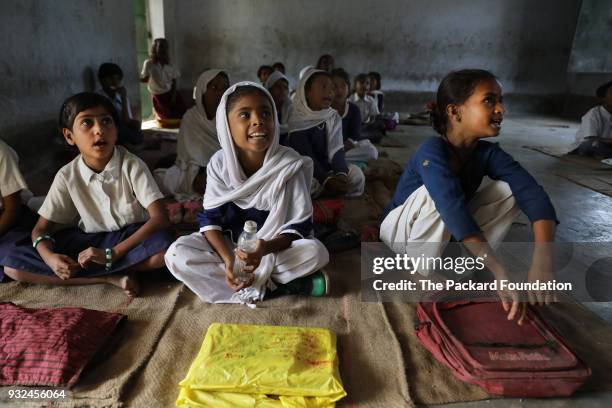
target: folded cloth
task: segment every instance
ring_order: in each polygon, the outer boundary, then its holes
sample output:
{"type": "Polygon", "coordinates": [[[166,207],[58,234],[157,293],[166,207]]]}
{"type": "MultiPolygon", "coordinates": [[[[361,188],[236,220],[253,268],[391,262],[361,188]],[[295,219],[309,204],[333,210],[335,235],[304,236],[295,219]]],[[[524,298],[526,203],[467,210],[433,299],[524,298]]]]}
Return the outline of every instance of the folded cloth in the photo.
{"type": "Polygon", "coordinates": [[[73,307],[44,309],[34,309],[24,308],[11,303],[0,303],[0,385],[16,385],[68,387],[73,386],[78,380],[83,369],[92,358],[109,340],[116,332],[119,326],[127,317],[121,314],[73,307]]]}
{"type": "Polygon", "coordinates": [[[339,376],[335,334],[329,330],[318,328],[246,325],[213,323],[208,330],[199,353],[190,368],[186,378],[180,382],[180,393],[176,403],[177,407],[264,407],[275,408],[294,407],[331,408],[346,395],[339,376]]]}

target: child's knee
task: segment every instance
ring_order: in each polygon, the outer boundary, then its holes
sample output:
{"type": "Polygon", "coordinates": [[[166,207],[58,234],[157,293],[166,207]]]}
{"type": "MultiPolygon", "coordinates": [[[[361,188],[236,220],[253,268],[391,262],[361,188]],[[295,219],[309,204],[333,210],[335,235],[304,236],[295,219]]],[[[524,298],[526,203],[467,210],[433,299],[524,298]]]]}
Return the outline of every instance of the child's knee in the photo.
{"type": "Polygon", "coordinates": [[[358,183],[365,182],[365,176],[362,170],[357,166],[353,164],[349,164],[349,179],[355,183],[358,183]]]}
{"type": "Polygon", "coordinates": [[[358,192],[362,193],[365,185],[365,180],[366,182],[365,176],[363,172],[360,168],[356,166],[351,164],[349,167],[349,172],[348,176],[349,180],[349,192],[358,192]]]}
{"type": "Polygon", "coordinates": [[[517,205],[516,200],[511,189],[509,184],[503,181],[497,181],[491,183],[488,187],[492,193],[489,194],[493,195],[492,200],[496,201],[501,200],[512,202],[513,206],[516,207],[517,205]]]}
{"type": "Polygon", "coordinates": [[[180,241],[182,237],[181,237],[174,242],[173,242],[167,250],[164,255],[164,260],[165,264],[170,271],[177,269],[176,264],[177,260],[181,258],[179,254],[180,254],[180,248],[181,244],[180,241]]]}
{"type": "Polygon", "coordinates": [[[192,268],[195,263],[218,263],[222,261],[203,235],[200,233],[194,233],[189,235],[179,237],[176,241],[172,243],[165,253],[164,259],[166,267],[175,275],[180,274],[184,269],[192,268]]]}
{"type": "Polygon", "coordinates": [[[306,259],[309,259],[313,264],[313,269],[318,269],[328,264],[329,262],[329,253],[327,249],[319,240],[315,239],[304,239],[300,246],[302,249],[306,259]]]}
{"type": "Polygon", "coordinates": [[[9,277],[15,281],[22,282],[25,280],[22,272],[16,269],[8,267],[4,267],[4,274],[9,277]]]}
{"type": "Polygon", "coordinates": [[[149,258],[149,264],[152,269],[159,269],[165,266],[165,258],[166,250],[163,250],[153,255],[149,258]]]}

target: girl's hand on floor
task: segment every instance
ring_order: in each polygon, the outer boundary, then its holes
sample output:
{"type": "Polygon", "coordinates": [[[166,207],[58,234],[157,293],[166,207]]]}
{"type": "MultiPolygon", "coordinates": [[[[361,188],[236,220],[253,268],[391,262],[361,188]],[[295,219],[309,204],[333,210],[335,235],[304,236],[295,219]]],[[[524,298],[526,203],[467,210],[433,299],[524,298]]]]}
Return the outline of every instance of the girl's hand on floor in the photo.
{"type": "MultiPolygon", "coordinates": [[[[528,273],[528,282],[538,282],[543,283],[554,280],[555,276],[553,271],[546,267],[541,267],[534,262],[531,267],[528,273]]],[[[542,306],[551,304],[558,301],[557,296],[553,291],[543,291],[528,291],[528,300],[531,305],[538,305],[542,306]]]]}
{"type": "Polygon", "coordinates": [[[54,253],[48,257],[45,261],[48,265],[59,278],[63,280],[66,280],[74,276],[75,273],[80,269],[80,265],[75,261],[68,256],[62,254],[54,253]]]}
{"type": "Polygon", "coordinates": [[[266,255],[265,251],[266,243],[264,239],[258,239],[256,245],[255,250],[249,253],[237,248],[234,253],[246,264],[244,270],[247,272],[252,273],[259,267],[262,257],[266,255]]]}
{"type": "Polygon", "coordinates": [[[92,262],[97,264],[104,265],[106,264],[106,255],[105,250],[93,247],[89,247],[89,248],[79,253],[78,258],[78,264],[83,268],[87,269],[92,262]]]}
{"type": "Polygon", "coordinates": [[[497,291],[500,298],[504,311],[508,312],[507,319],[509,320],[513,320],[517,317],[517,324],[522,325],[526,317],[527,306],[526,302],[521,301],[519,293],[515,291],[505,290],[507,291],[497,291]]]}
{"type": "Polygon", "coordinates": [[[250,279],[246,282],[242,282],[238,279],[234,277],[233,272],[233,260],[227,263],[225,267],[226,282],[229,287],[235,291],[238,291],[244,288],[249,286],[253,283],[255,276],[251,272],[250,279]]]}

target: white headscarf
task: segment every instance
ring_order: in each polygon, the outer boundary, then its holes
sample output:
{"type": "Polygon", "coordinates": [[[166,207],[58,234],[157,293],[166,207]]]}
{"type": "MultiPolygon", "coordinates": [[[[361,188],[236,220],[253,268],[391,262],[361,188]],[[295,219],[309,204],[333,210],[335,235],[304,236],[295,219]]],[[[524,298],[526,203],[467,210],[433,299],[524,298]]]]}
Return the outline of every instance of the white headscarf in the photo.
{"type": "MultiPolygon", "coordinates": [[[[239,82],[231,87],[224,93],[216,114],[217,131],[222,149],[213,155],[207,168],[207,183],[204,198],[204,209],[216,208],[231,201],[242,209],[254,208],[269,212],[267,219],[257,232],[258,239],[271,240],[291,225],[301,223],[312,218],[312,205],[309,189],[313,173],[313,164],[311,159],[300,155],[292,149],[279,145],[279,129],[276,110],[271,95],[260,85],[253,82],[239,82]],[[229,127],[226,111],[227,97],[240,86],[251,86],[261,89],[268,97],[272,104],[275,123],[273,139],[266,152],[262,168],[247,178],[237,157],[235,145],[229,127]]],[[[256,278],[253,285],[235,294],[242,302],[257,301],[263,299],[266,286],[276,261],[276,254],[268,254],[261,259],[260,265],[255,272],[256,278]]]]}
{"type": "Polygon", "coordinates": [[[193,91],[193,97],[195,101],[195,105],[186,112],[182,119],[177,144],[177,166],[183,168],[190,164],[200,167],[205,167],[213,154],[221,148],[217,136],[215,117],[211,121],[207,117],[202,98],[206,91],[208,83],[214,79],[219,73],[225,73],[225,71],[218,69],[211,69],[202,73],[199,77],[193,91]]]}
{"type": "Polygon", "coordinates": [[[266,81],[265,86],[267,90],[270,90],[275,83],[280,79],[284,79],[289,83],[288,79],[282,72],[278,71],[274,71],[273,73],[269,75],[266,81]]]}
{"type": "MultiPolygon", "coordinates": [[[[280,122],[280,133],[285,134],[289,132],[288,122],[293,110],[293,104],[290,98],[288,96],[283,102],[281,109],[280,122]]],[[[274,71],[268,78],[265,84],[266,89],[270,91],[271,89],[278,80],[285,79],[289,85],[289,80],[282,72],[278,71],[274,71]]]]}
{"type": "Polygon", "coordinates": [[[311,76],[317,73],[326,71],[311,69],[300,79],[293,101],[293,111],[289,121],[289,139],[292,132],[313,128],[325,122],[326,127],[328,154],[328,159],[331,161],[337,151],[343,148],[342,125],[342,120],[336,110],[330,107],[322,110],[314,111],[308,106],[305,88],[306,83],[311,76]]]}
{"type": "Polygon", "coordinates": [[[309,70],[313,70],[317,69],[313,66],[309,65],[302,68],[299,73],[298,79],[301,80],[304,76],[309,70]]]}

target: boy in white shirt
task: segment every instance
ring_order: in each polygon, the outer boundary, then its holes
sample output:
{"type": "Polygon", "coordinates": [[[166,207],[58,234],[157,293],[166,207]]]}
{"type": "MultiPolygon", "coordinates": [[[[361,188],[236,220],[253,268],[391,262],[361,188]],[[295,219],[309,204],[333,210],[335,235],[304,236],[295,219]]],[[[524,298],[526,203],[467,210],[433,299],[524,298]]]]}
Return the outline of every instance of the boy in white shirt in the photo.
{"type": "Polygon", "coordinates": [[[18,164],[19,159],[15,151],[7,144],[0,139],[0,238],[18,222],[21,210],[22,202],[20,194],[22,190],[27,190],[27,185],[19,169],[18,164]]]}
{"type": "Polygon", "coordinates": [[[40,217],[31,234],[31,240],[26,238],[16,242],[8,255],[2,260],[5,274],[18,281],[33,283],[62,285],[108,283],[120,287],[131,297],[137,294],[138,286],[134,276],[125,272],[157,269],[164,266],[164,254],[174,238],[161,200],[163,197],[144,162],[122,147],[115,145],[117,138],[117,113],[108,99],[96,93],[80,93],[69,98],[64,102],[60,114],[60,125],[65,141],[79,149],[80,155],[59,170],[39,211],[40,217]],[[56,229],[56,225],[75,225],[79,227],[56,229]]]}
{"type": "Polygon", "coordinates": [[[612,157],[612,81],[611,81],[600,86],[595,92],[601,104],[591,109],[582,117],[580,127],[576,135],[575,153],[603,158],[612,157]]]}
{"type": "Polygon", "coordinates": [[[133,118],[130,102],[125,87],[122,85],[123,73],[120,67],[113,63],[102,63],[98,70],[98,77],[101,87],[97,92],[102,95],[106,96],[113,104],[120,118],[120,122],[118,132],[119,144],[127,143],[136,144],[142,143],[143,139],[143,135],[141,131],[141,121],[133,118]]]}
{"type": "Polygon", "coordinates": [[[370,90],[370,80],[367,74],[361,73],[356,76],[354,82],[355,91],[350,98],[350,102],[354,103],[359,108],[362,122],[362,138],[366,138],[370,140],[374,143],[378,143],[385,134],[385,123],[380,113],[376,101],[368,93],[370,90]]]}
{"type": "Polygon", "coordinates": [[[33,215],[28,208],[23,205],[23,197],[24,193],[30,193],[27,189],[27,185],[18,167],[18,157],[15,151],[8,145],[4,141],[0,140],[0,283],[4,276],[2,264],[3,258],[10,254],[12,243],[18,240],[29,236],[29,231],[34,224],[34,220],[33,215]]]}

